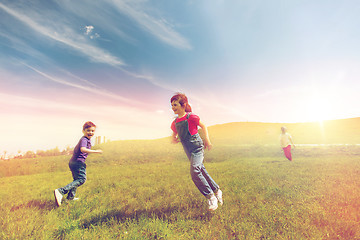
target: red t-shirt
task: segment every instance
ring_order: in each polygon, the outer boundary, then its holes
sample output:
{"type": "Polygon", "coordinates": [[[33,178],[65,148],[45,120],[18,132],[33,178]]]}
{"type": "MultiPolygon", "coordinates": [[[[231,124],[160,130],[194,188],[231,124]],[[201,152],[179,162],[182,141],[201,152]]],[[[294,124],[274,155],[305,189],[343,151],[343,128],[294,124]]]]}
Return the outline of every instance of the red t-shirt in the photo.
{"type": "MultiPolygon", "coordinates": [[[[198,133],[198,128],[200,120],[199,116],[195,115],[196,114],[191,113],[188,120],[189,131],[191,135],[198,133]]],[[[177,131],[175,126],[175,122],[179,122],[183,121],[187,119],[187,113],[184,117],[175,119],[172,123],[171,126],[171,130],[172,128],[173,132],[177,134],[177,131]]]]}

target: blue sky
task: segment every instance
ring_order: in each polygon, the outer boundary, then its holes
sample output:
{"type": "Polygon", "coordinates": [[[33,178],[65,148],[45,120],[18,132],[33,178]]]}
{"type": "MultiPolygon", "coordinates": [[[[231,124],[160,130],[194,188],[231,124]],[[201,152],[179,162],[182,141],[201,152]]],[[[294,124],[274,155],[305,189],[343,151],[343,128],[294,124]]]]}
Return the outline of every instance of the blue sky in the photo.
{"type": "Polygon", "coordinates": [[[75,145],[81,134],[81,126],[85,121],[92,120],[98,125],[97,134],[112,139],[151,139],[170,135],[170,123],[174,116],[170,108],[169,100],[176,91],[187,93],[193,109],[207,125],[246,121],[269,122],[298,122],[359,117],[360,104],[357,95],[360,89],[359,77],[360,47],[360,1],[234,1],[201,1],[185,0],[163,1],[141,0],[123,1],[119,0],[87,1],[54,0],[12,1],[0,0],[0,99],[1,129],[0,151],[34,150],[75,145]]]}

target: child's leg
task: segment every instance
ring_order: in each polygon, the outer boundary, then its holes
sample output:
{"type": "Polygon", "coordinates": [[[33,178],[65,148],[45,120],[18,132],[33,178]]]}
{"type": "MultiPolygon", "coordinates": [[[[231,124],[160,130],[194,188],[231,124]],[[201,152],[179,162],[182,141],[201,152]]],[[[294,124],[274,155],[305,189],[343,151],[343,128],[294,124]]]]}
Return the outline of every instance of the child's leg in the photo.
{"type": "Polygon", "coordinates": [[[68,193],[67,198],[69,200],[71,200],[75,198],[75,194],[76,194],[77,187],[73,187],[75,188],[70,189],[68,193]]]}
{"type": "Polygon", "coordinates": [[[219,186],[217,184],[211,177],[208,173],[204,165],[202,163],[202,169],[201,167],[202,173],[202,174],[211,188],[214,193],[220,204],[221,205],[223,205],[222,191],[221,191],[219,186]]]}
{"type": "Polygon", "coordinates": [[[202,164],[201,168],[202,174],[211,188],[213,192],[216,192],[219,188],[219,187],[216,183],[211,177],[207,171],[204,165],[202,164]]]}
{"type": "Polygon", "coordinates": [[[84,163],[78,162],[71,162],[69,165],[70,168],[72,172],[73,178],[73,182],[69,183],[69,184],[62,188],[59,188],[60,193],[65,194],[69,193],[68,194],[67,199],[70,200],[74,198],[75,196],[76,191],[77,187],[78,187],[85,183],[86,179],[86,166],[84,163]]]}
{"type": "Polygon", "coordinates": [[[288,147],[283,148],[284,152],[284,154],[289,161],[292,161],[291,149],[291,145],[286,146],[288,147]]]}
{"type": "Polygon", "coordinates": [[[197,153],[192,153],[191,155],[190,162],[191,160],[190,168],[190,172],[192,179],[194,183],[202,194],[206,196],[213,193],[213,191],[206,178],[204,177],[202,169],[203,165],[202,160],[203,162],[203,155],[202,151],[197,153]]]}

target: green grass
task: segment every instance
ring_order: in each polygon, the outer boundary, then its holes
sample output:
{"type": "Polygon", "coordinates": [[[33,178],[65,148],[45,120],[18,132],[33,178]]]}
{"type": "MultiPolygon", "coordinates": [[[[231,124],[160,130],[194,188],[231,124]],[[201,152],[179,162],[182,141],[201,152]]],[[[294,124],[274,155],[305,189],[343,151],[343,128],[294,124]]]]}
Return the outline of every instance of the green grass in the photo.
{"type": "Polygon", "coordinates": [[[235,122],[216,125],[208,127],[209,133],[214,144],[226,143],[249,144],[272,144],[279,141],[279,136],[281,132],[280,128],[285,125],[292,136],[295,143],[314,144],[337,144],[341,143],[346,144],[358,144],[360,141],[360,118],[352,118],[348,119],[330,120],[320,122],[288,123],[272,123],[250,122],[235,122]]]}
{"type": "Polygon", "coordinates": [[[77,194],[81,200],[65,203],[57,209],[54,202],[53,190],[70,182],[71,174],[67,167],[68,157],[30,159],[21,164],[22,160],[3,162],[2,169],[11,169],[15,172],[9,176],[0,178],[0,239],[360,239],[360,173],[359,150],[356,146],[331,149],[315,148],[297,149],[294,153],[294,163],[285,160],[278,148],[255,146],[215,146],[212,152],[207,153],[205,165],[210,174],[221,187],[224,194],[224,205],[212,213],[207,211],[206,201],[193,184],[189,172],[189,164],[180,146],[168,145],[162,141],[115,142],[101,146],[104,150],[104,155],[93,155],[89,157],[87,172],[88,179],[84,185],[79,188],[77,194]]]}

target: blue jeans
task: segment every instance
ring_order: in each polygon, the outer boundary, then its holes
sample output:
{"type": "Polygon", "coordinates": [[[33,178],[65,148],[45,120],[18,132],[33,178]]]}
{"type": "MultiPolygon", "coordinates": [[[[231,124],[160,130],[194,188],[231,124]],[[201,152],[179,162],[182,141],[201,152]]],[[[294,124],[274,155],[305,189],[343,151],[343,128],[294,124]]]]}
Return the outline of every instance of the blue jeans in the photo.
{"type": "Polygon", "coordinates": [[[70,200],[74,199],[76,193],[77,187],[78,187],[85,183],[86,179],[86,164],[79,161],[70,161],[69,163],[69,167],[72,173],[73,178],[73,182],[70,183],[64,187],[58,189],[61,194],[66,194],[68,193],[67,199],[70,200]]]}
{"type": "Polygon", "coordinates": [[[219,187],[216,183],[210,176],[205,168],[205,167],[203,163],[204,155],[203,151],[199,151],[197,152],[192,152],[190,158],[190,172],[192,179],[194,183],[202,194],[206,196],[216,191],[219,187]]]}

